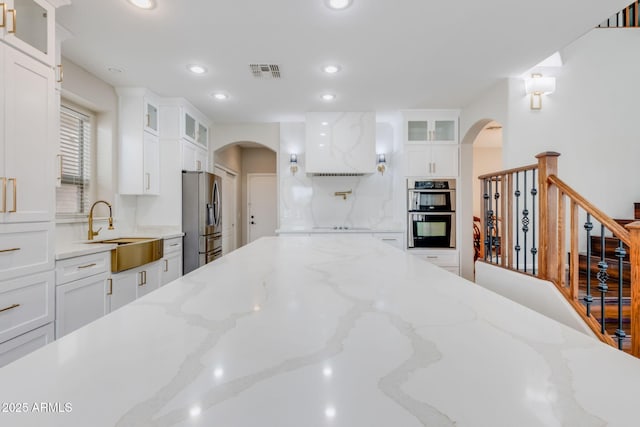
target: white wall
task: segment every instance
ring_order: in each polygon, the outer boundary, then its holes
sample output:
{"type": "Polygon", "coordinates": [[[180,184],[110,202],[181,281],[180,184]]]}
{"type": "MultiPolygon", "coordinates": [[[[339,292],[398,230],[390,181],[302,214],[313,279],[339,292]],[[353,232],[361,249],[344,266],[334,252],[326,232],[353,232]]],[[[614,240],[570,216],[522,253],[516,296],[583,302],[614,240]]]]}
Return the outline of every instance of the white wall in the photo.
{"type": "MultiPolygon", "coordinates": [[[[116,230],[110,232],[105,229],[100,233],[100,238],[122,232],[124,230],[130,231],[135,225],[135,198],[117,196],[117,103],[117,97],[114,88],[63,57],[64,79],[62,86],[62,96],[96,113],[96,152],[96,161],[94,165],[96,169],[96,199],[104,199],[112,203],[114,207],[115,226],[116,230]]],[[[56,227],[56,238],[60,241],[86,240],[87,236],[87,221],[83,219],[78,222],[66,223],[58,223],[56,227]]],[[[96,212],[100,216],[107,215],[108,211],[101,206],[96,212]]],[[[96,228],[104,225],[97,223],[96,228]]]]}
{"type": "Polygon", "coordinates": [[[503,143],[507,139],[508,121],[508,107],[507,103],[509,86],[507,80],[502,80],[494,85],[472,103],[461,110],[460,121],[461,149],[461,168],[459,188],[461,203],[458,209],[461,224],[460,231],[461,275],[472,281],[474,276],[473,259],[474,254],[473,247],[473,195],[472,188],[477,185],[477,177],[473,176],[473,143],[484,126],[493,120],[503,125],[503,143]]]}
{"type": "Polygon", "coordinates": [[[633,218],[633,202],[640,201],[640,188],[637,184],[640,174],[637,164],[640,154],[638,119],[640,112],[640,86],[637,79],[640,74],[640,38],[637,30],[595,29],[561,51],[564,64],[558,77],[556,92],[544,97],[542,111],[531,111],[520,79],[510,79],[509,84],[509,134],[504,143],[505,164],[509,167],[533,163],[535,154],[548,150],[560,152],[558,176],[613,218],[633,218]]]}
{"type": "Polygon", "coordinates": [[[277,153],[280,145],[280,127],[279,123],[249,123],[229,124],[219,123],[212,126],[212,145],[210,151],[212,152],[232,143],[239,142],[257,142],[271,149],[277,153]]]}
{"type": "Polygon", "coordinates": [[[317,177],[307,176],[305,170],[305,123],[282,123],[280,131],[279,178],[279,220],[281,229],[310,229],[314,227],[330,227],[337,226],[364,227],[404,231],[403,217],[406,213],[405,190],[398,182],[401,154],[392,150],[397,146],[394,141],[395,131],[390,123],[376,123],[376,152],[385,152],[388,166],[384,174],[376,173],[369,175],[353,177],[317,177]],[[289,157],[292,152],[298,155],[298,171],[295,175],[290,172],[289,157]],[[337,191],[349,191],[354,191],[345,200],[333,194],[337,191]]]}

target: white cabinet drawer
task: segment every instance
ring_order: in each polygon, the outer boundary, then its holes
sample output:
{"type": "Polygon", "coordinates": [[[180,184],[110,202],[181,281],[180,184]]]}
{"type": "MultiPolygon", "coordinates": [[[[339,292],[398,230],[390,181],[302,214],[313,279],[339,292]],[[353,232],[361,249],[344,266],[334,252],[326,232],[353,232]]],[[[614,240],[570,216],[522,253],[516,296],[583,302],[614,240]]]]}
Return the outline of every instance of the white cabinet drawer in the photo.
{"type": "Polygon", "coordinates": [[[404,249],[404,242],[403,233],[374,233],[372,236],[384,242],[400,249],[404,249]]]}
{"type": "Polygon", "coordinates": [[[46,325],[26,333],[3,343],[0,343],[0,367],[4,366],[36,350],[54,340],[54,331],[53,322],[46,325]]]}
{"type": "Polygon", "coordinates": [[[81,279],[106,272],[110,270],[111,253],[108,251],[94,254],[86,255],[67,259],[56,262],[56,285],[61,285],[72,281],[81,279]]]}
{"type": "Polygon", "coordinates": [[[3,342],[28,331],[50,322],[54,320],[54,272],[50,271],[6,281],[0,283],[0,342],[3,342]]]}
{"type": "Polygon", "coordinates": [[[417,256],[422,259],[426,260],[436,265],[446,267],[450,266],[455,267],[459,266],[458,251],[421,251],[419,252],[413,252],[413,255],[417,256]]]}
{"type": "Polygon", "coordinates": [[[54,265],[54,249],[52,240],[54,223],[25,223],[23,224],[0,224],[0,276],[3,280],[47,270],[52,269],[54,265]]]}
{"type": "Polygon", "coordinates": [[[165,254],[181,251],[182,251],[182,243],[183,239],[182,237],[178,237],[176,238],[164,239],[164,243],[163,252],[165,254]]]}

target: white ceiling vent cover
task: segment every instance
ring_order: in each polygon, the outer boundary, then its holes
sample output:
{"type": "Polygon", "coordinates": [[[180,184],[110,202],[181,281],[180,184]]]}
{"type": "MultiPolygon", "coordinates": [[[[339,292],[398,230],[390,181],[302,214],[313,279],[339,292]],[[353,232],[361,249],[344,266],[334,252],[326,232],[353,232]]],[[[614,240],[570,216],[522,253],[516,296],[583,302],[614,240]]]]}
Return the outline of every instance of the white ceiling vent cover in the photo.
{"type": "Polygon", "coordinates": [[[255,78],[264,79],[281,79],[280,69],[279,65],[275,64],[250,64],[249,66],[252,74],[255,78]]]}

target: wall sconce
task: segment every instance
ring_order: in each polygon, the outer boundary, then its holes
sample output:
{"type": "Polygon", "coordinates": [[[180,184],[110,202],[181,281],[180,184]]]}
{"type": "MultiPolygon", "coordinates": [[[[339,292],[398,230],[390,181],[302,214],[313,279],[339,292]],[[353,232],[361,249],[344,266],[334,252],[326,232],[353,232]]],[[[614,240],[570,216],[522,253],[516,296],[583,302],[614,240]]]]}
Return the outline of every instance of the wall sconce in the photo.
{"type": "Polygon", "coordinates": [[[377,155],[377,170],[383,175],[386,169],[386,158],[384,153],[382,153],[377,155]]]}
{"type": "Polygon", "coordinates": [[[290,170],[293,175],[295,175],[298,170],[298,167],[297,154],[290,154],[290,170]]]}
{"type": "Polygon", "coordinates": [[[549,94],[554,92],[556,87],[555,77],[542,77],[542,74],[532,74],[530,79],[525,79],[525,90],[527,94],[530,94],[530,108],[533,110],[541,110],[542,106],[542,94],[549,94]]]}

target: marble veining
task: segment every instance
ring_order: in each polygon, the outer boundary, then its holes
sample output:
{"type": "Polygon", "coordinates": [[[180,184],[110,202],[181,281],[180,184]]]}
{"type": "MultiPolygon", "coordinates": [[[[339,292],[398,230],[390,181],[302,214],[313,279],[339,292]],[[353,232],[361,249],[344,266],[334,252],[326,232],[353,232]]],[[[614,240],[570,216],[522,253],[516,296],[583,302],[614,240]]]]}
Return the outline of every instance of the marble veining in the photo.
{"type": "Polygon", "coordinates": [[[369,236],[332,236],[264,238],[231,253],[9,365],[0,369],[0,402],[70,402],[74,410],[64,413],[0,413],[0,425],[23,426],[302,426],[570,426],[633,425],[636,410],[633,398],[640,389],[640,363],[635,359],[552,320],[371,237],[369,236]]]}

